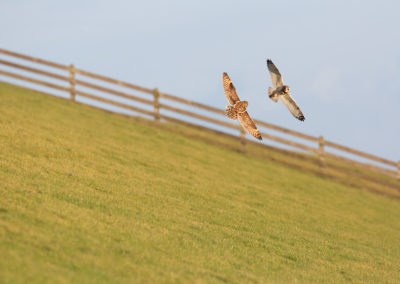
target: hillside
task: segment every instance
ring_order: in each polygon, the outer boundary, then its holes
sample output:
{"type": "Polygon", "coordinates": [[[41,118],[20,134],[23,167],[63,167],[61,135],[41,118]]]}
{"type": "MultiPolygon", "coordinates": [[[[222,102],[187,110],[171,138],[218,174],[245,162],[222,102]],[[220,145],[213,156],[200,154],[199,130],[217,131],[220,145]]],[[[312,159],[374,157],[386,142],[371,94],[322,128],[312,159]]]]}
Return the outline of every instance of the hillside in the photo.
{"type": "Polygon", "coordinates": [[[400,221],[399,201],[326,180],[300,171],[208,144],[155,127],[64,100],[46,96],[5,84],[0,84],[0,283],[76,282],[80,283],[141,282],[283,282],[376,282],[393,283],[400,279],[400,221]]]}

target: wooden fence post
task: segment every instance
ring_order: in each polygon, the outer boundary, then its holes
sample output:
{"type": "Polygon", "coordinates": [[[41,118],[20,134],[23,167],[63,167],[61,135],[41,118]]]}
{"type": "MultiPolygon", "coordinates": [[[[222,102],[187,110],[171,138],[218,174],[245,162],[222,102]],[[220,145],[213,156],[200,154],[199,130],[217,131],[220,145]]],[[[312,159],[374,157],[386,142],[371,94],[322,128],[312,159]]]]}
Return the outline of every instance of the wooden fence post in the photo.
{"type": "Polygon", "coordinates": [[[153,90],[154,102],[154,116],[155,120],[160,120],[160,109],[159,98],[160,96],[158,88],[156,88],[153,90]]]}
{"type": "Polygon", "coordinates": [[[319,139],[319,144],[318,155],[320,162],[320,166],[321,168],[325,168],[326,167],[325,158],[324,149],[324,145],[325,145],[323,136],[320,136],[319,139]]]}
{"type": "Polygon", "coordinates": [[[240,132],[241,144],[242,148],[242,152],[246,152],[246,133],[244,129],[241,129],[240,132]]]}
{"type": "Polygon", "coordinates": [[[398,161],[397,166],[397,178],[400,182],[400,161],[398,161]]]}
{"type": "Polygon", "coordinates": [[[75,89],[75,83],[76,85],[75,76],[75,68],[73,64],[71,64],[70,66],[69,64],[69,69],[70,77],[69,75],[70,81],[70,99],[73,101],[75,101],[75,94],[76,96],[75,89]]]}

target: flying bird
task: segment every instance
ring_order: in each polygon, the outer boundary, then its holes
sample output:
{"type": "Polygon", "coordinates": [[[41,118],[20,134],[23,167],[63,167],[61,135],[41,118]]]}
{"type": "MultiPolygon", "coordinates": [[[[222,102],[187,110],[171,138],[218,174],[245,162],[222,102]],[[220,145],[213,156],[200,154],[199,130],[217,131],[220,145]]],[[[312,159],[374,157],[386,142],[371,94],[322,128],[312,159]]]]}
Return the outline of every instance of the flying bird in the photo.
{"type": "Polygon", "coordinates": [[[246,110],[248,103],[247,101],[240,101],[235,88],[228,74],[224,72],[223,75],[223,85],[226,96],[231,106],[227,106],[225,112],[228,117],[233,120],[238,119],[243,128],[250,134],[256,138],[262,140],[261,134],[257,128],[256,124],[254,122],[251,118],[246,110]]]}
{"type": "Polygon", "coordinates": [[[269,96],[274,102],[278,102],[279,97],[280,98],[295,118],[299,119],[299,120],[303,121],[306,119],[295,101],[290,94],[290,87],[283,84],[282,76],[278,69],[269,58],[267,61],[267,66],[270,73],[271,78],[274,88],[269,87],[268,92],[269,96]]]}

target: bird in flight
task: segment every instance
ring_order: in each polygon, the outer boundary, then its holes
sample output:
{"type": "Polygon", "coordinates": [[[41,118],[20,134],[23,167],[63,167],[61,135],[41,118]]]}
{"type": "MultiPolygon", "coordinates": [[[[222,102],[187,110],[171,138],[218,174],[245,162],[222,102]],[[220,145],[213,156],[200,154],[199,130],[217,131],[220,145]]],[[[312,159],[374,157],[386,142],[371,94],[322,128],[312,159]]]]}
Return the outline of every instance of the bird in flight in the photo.
{"type": "Polygon", "coordinates": [[[250,134],[256,138],[262,140],[261,134],[257,128],[256,124],[254,122],[251,118],[246,110],[248,103],[247,101],[240,101],[235,88],[228,74],[224,72],[223,75],[223,87],[227,98],[231,106],[227,106],[225,112],[228,117],[233,120],[238,119],[243,128],[250,134]]]}
{"type": "Polygon", "coordinates": [[[304,122],[305,118],[299,107],[295,101],[290,94],[290,87],[283,84],[282,76],[278,69],[269,58],[267,61],[267,66],[270,73],[271,78],[274,88],[269,87],[268,92],[269,97],[275,102],[278,102],[279,97],[280,98],[295,118],[299,119],[299,120],[304,122]]]}

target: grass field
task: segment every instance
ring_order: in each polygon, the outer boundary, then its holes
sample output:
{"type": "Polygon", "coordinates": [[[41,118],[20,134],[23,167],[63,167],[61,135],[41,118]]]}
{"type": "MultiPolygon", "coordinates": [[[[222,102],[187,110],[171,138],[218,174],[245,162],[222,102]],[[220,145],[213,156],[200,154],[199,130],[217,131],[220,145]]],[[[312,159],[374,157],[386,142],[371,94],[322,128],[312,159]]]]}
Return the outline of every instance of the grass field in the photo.
{"type": "Polygon", "coordinates": [[[91,108],[6,85],[0,83],[0,283],[95,283],[158,282],[301,283],[319,282],[330,283],[357,282],[394,283],[400,280],[400,201],[346,186],[264,160],[254,158],[91,108]]]}

